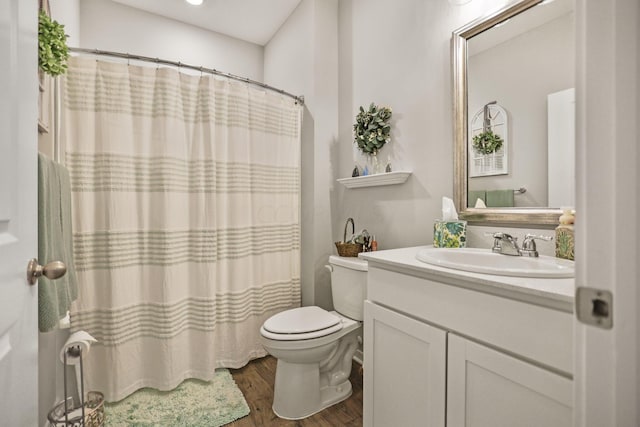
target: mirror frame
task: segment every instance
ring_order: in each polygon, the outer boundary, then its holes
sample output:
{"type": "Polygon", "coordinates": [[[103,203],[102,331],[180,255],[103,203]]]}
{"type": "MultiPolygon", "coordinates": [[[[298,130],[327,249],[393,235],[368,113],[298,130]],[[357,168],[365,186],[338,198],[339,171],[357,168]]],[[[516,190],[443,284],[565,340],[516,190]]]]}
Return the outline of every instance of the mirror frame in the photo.
{"type": "Polygon", "coordinates": [[[454,202],[458,211],[460,218],[477,225],[500,223],[518,225],[558,225],[558,219],[562,212],[560,208],[484,208],[478,209],[467,206],[468,174],[468,141],[468,116],[467,43],[468,39],[483,32],[500,23],[543,2],[545,0],[523,0],[475,20],[453,32],[452,39],[452,59],[454,102],[454,202]]]}

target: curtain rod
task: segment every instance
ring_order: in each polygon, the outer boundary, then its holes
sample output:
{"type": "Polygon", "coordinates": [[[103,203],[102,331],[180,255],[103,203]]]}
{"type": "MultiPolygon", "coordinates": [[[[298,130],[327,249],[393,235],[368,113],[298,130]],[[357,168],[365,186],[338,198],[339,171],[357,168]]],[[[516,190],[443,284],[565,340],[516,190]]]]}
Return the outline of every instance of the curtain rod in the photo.
{"type": "Polygon", "coordinates": [[[298,103],[304,106],[304,96],[298,96],[283,90],[249,78],[243,77],[201,66],[196,66],[178,62],[156,58],[125,53],[95,49],[90,49],[73,47],[69,47],[69,51],[77,53],[116,57],[121,58],[149,62],[159,64],[174,66],[180,68],[186,68],[219,76],[261,87],[293,98],[298,103]]]}

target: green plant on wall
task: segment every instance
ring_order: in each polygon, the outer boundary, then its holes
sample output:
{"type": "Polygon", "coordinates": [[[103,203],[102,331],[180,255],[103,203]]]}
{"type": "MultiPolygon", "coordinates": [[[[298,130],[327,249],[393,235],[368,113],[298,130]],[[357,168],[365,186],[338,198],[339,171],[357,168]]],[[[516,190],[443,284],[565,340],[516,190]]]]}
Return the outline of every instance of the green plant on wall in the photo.
{"type": "Polygon", "coordinates": [[[479,153],[484,155],[493,153],[497,151],[501,148],[503,144],[503,140],[500,136],[496,134],[491,130],[487,130],[483,132],[474,136],[472,143],[474,150],[479,153]]]}
{"type": "Polygon", "coordinates": [[[39,68],[44,72],[52,76],[56,76],[65,73],[67,68],[66,62],[69,56],[68,48],[66,42],[67,37],[64,31],[64,26],[49,17],[44,10],[41,10],[39,16],[39,28],[38,32],[39,50],[39,68]]]}
{"type": "Polygon", "coordinates": [[[381,148],[390,140],[390,131],[391,127],[389,123],[392,114],[392,110],[387,107],[378,107],[372,102],[366,111],[361,105],[359,111],[356,117],[356,122],[353,126],[354,132],[354,142],[364,154],[372,155],[376,155],[381,148]]]}

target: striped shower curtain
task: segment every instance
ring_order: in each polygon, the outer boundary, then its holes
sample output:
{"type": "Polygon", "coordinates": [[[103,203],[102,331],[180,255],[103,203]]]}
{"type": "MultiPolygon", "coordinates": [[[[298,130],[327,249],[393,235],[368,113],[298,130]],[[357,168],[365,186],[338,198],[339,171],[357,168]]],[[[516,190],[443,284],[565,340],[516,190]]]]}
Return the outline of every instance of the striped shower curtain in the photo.
{"type": "Polygon", "coordinates": [[[86,357],[85,374],[88,389],[102,391],[108,401],[116,401],[143,387],[171,390],[186,378],[211,379],[216,367],[238,367],[265,353],[259,341],[259,328],[268,315],[300,305],[300,152],[301,106],[283,95],[213,76],[187,75],[168,68],[144,67],[73,57],[62,87],[62,146],[64,160],[71,174],[74,248],[80,295],[71,312],[72,330],[85,330],[99,340],[86,357]]]}

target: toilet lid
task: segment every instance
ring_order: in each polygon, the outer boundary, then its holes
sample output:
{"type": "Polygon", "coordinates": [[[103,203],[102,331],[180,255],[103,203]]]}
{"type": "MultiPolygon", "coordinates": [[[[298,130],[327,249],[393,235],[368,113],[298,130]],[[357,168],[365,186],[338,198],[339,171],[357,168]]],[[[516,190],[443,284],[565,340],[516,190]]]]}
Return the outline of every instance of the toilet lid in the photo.
{"type": "Polygon", "coordinates": [[[284,311],[273,316],[265,321],[263,326],[266,331],[278,334],[305,334],[310,332],[319,331],[335,327],[340,324],[341,318],[317,306],[307,306],[284,311]]]}

